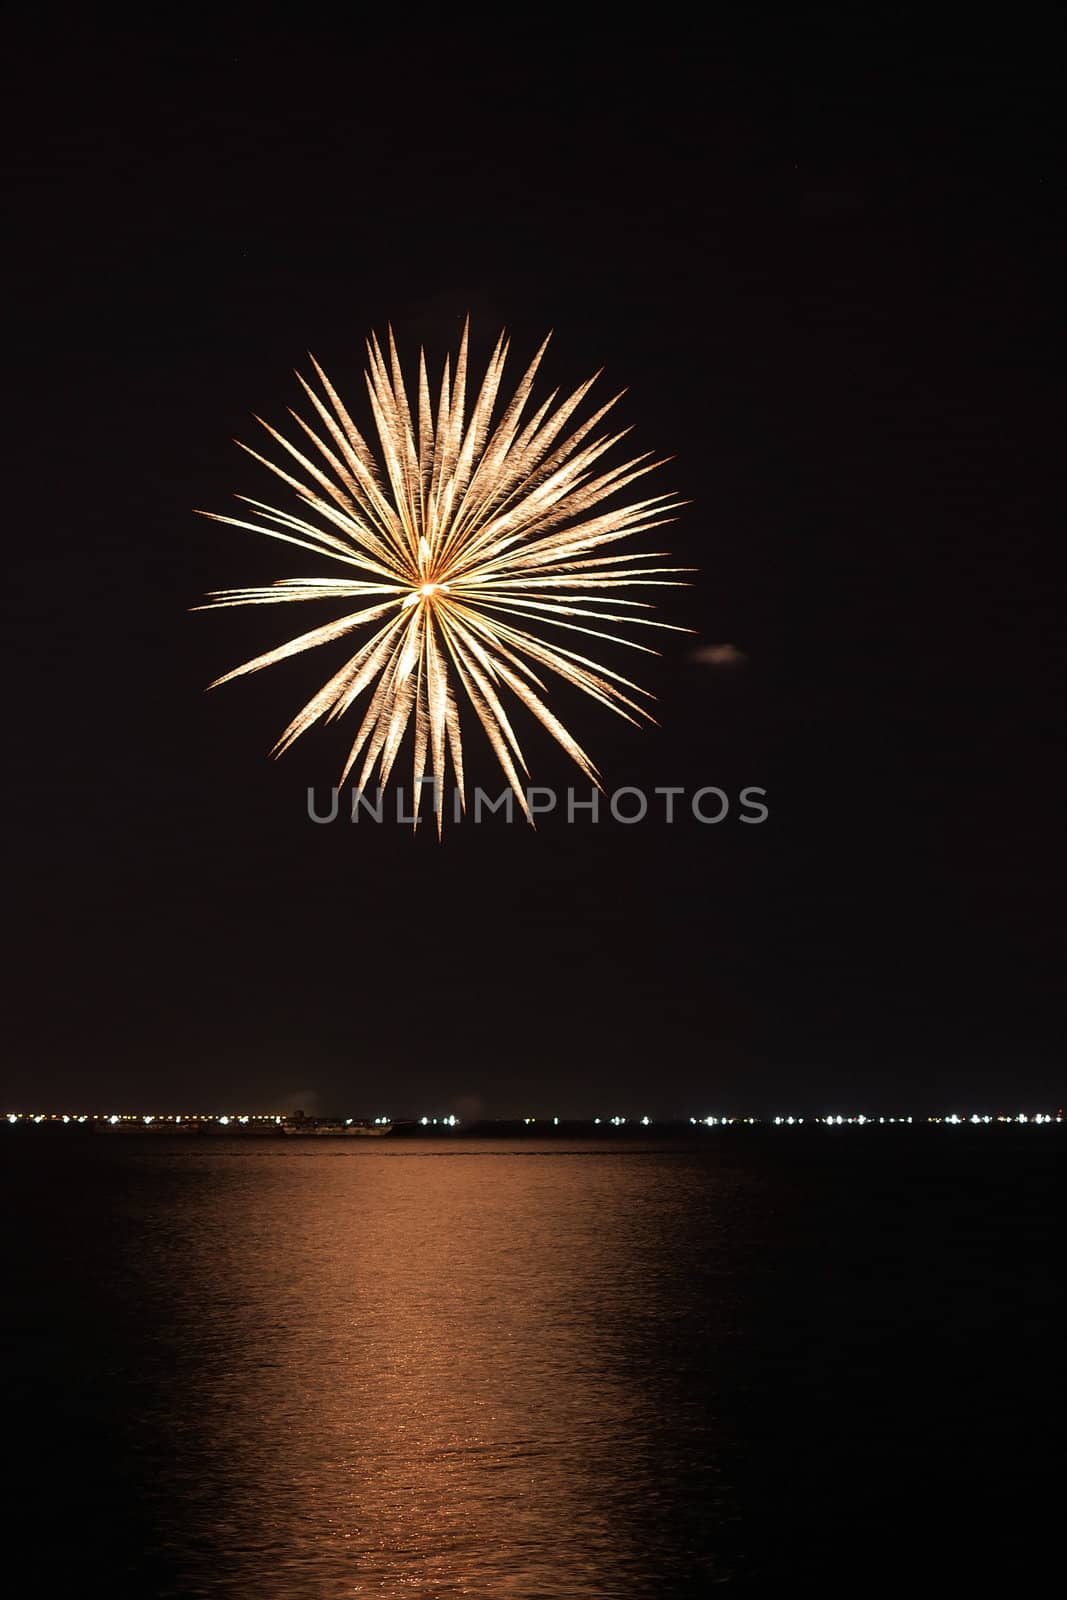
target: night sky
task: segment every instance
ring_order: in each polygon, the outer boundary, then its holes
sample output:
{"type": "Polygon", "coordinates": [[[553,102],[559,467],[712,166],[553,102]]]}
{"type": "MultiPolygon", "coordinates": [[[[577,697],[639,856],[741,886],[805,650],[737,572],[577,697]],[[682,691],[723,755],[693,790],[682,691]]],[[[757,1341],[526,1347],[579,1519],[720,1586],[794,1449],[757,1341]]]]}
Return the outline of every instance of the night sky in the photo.
{"type": "MultiPolygon", "coordinates": [[[[429,34],[406,15],[391,34],[302,12],[286,22],[163,35],[81,20],[16,26],[5,111],[13,179],[7,257],[8,506],[4,1094],[12,1109],[462,1111],[469,1115],[1055,1108],[1062,1052],[1057,874],[1063,639],[1052,544],[1061,427],[1062,167],[1054,27],[940,38],[854,21],[785,34],[671,30],[477,31],[464,19],[429,34]],[[440,847],[427,829],[308,822],[306,788],[334,783],[347,746],[342,727],[314,731],[278,764],[269,746],[342,655],[318,652],[206,695],[209,680],[330,612],[188,612],[207,590],[323,571],[326,564],[192,514],[232,510],[235,491],[286,503],[231,438],[255,442],[252,411],[282,424],[310,348],[364,421],[362,340],[391,321],[408,354],[422,341],[438,366],[469,312],[480,357],[504,324],[513,334],[513,376],[552,327],[541,394],[605,368],[604,396],[622,386],[636,447],[674,456],[661,481],[690,501],[665,543],[699,571],[693,590],[664,591],[664,618],[693,626],[642,672],[659,699],[659,727],[640,732],[572,692],[556,699],[608,785],[766,787],[768,822],[458,826],[440,847]],[[692,661],[693,648],[731,643],[744,658],[731,666],[692,661]]],[[[519,718],[536,783],[586,786],[548,735],[519,718]]],[[[491,754],[470,728],[473,777],[500,789],[491,754]]]]}

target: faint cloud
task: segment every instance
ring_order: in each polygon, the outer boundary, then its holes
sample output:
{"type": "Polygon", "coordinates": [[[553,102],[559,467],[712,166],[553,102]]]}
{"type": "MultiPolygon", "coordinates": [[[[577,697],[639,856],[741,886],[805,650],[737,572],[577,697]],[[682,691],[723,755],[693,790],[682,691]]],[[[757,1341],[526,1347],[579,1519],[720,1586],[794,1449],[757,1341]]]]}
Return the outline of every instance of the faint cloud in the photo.
{"type": "Polygon", "coordinates": [[[825,187],[807,187],[800,190],[797,199],[800,215],[817,219],[827,219],[858,214],[864,210],[864,195],[855,188],[825,187]]]}
{"type": "Polygon", "coordinates": [[[309,1116],[315,1116],[319,1114],[320,1104],[320,1097],[316,1090],[307,1088],[293,1090],[287,1093],[282,1098],[282,1109],[289,1115],[300,1111],[309,1116]]]}
{"type": "Polygon", "coordinates": [[[746,653],[733,644],[726,642],[712,645],[701,646],[691,652],[689,658],[692,662],[721,668],[736,669],[746,664],[748,659],[746,653]]]}

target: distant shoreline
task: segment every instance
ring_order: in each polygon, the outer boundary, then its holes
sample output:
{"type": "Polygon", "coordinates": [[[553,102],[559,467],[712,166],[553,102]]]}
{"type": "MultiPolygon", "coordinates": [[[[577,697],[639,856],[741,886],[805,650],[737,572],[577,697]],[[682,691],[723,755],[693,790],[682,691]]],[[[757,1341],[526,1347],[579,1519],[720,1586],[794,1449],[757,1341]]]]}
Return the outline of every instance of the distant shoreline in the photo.
{"type": "Polygon", "coordinates": [[[1012,1132],[1050,1135],[1064,1126],[1062,1109],[1050,1112],[943,1114],[884,1116],[820,1114],[806,1117],[625,1118],[544,1118],[479,1119],[461,1122],[453,1118],[368,1119],[324,1117],[294,1119],[272,1114],[250,1114],[246,1117],[133,1114],[9,1113],[0,1118],[0,1142],[56,1136],[74,1138],[85,1136],[153,1140],[163,1138],[179,1142],[222,1139],[286,1141],[314,1138],[329,1141],[370,1134],[376,1142],[433,1138],[453,1141],[547,1139],[649,1143],[689,1139],[699,1146],[715,1135],[730,1138],[759,1135],[782,1139],[898,1138],[938,1133],[958,1139],[966,1132],[994,1138],[1012,1132]]]}

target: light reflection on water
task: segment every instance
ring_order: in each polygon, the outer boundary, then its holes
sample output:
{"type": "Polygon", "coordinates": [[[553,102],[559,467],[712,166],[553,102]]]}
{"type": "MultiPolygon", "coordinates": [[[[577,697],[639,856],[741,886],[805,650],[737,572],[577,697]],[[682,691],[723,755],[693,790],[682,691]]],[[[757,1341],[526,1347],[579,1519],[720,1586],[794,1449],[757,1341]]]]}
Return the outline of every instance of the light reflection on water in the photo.
{"type": "Polygon", "coordinates": [[[668,1148],[438,1141],[325,1141],[17,1140],[0,1147],[0,1219],[7,1311],[0,1320],[0,1412],[13,1447],[8,1550],[33,1554],[35,1594],[79,1593],[92,1573],[113,1600],[336,1600],[349,1596],[668,1600],[714,1591],[856,1593],[857,1573],[907,1584],[918,1570],[957,1590],[968,1574],[1026,1592],[1026,1560],[1053,1519],[1048,1398],[1058,1381],[1063,1306],[1054,1229],[1058,1147],[967,1140],[781,1142],[768,1136],[668,1148]]]}
{"type": "MultiPolygon", "coordinates": [[[[675,1157],[517,1148],[394,1147],[239,1151],[222,1168],[216,1151],[175,1155],[171,1170],[188,1178],[177,1231],[172,1210],[155,1261],[169,1306],[166,1371],[143,1426],[169,1436],[175,1454],[159,1482],[161,1521],[212,1534],[200,1554],[193,1539],[181,1562],[197,1593],[275,1596],[432,1595],[600,1596],[644,1593],[665,1469],[670,1470],[678,1401],[656,1345],[676,1311],[674,1240],[704,1208],[692,1190],[708,1181],[675,1157]]],[[[704,1457],[687,1465],[711,1480],[716,1441],[701,1437],[704,1457]]],[[[657,1570],[687,1565],[685,1549],[656,1556],[657,1570]]]]}

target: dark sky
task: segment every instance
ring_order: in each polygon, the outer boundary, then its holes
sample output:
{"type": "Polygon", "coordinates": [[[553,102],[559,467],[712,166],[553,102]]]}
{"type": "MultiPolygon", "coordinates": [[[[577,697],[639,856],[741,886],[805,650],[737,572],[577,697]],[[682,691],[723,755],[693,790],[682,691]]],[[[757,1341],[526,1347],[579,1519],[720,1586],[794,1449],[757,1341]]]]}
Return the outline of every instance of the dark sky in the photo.
{"type": "MultiPolygon", "coordinates": [[[[15,30],[5,96],[13,180],[7,211],[8,525],[5,1097],[15,1108],[274,1109],[610,1113],[1041,1106],[1060,1094],[1059,772],[1063,639],[1051,541],[1061,439],[1062,159],[1055,25],[939,37],[895,23],[806,24],[795,32],[633,31],[426,32],[405,15],[393,35],[308,18],[168,36],[52,14],[15,30]],[[520,363],[553,327],[546,382],[573,383],[602,365],[641,447],[675,455],[663,481],[692,502],[669,533],[672,550],[700,568],[695,589],[668,593],[666,616],[694,627],[647,670],[661,725],[642,734],[574,696],[559,699],[612,787],[764,785],[768,823],[457,827],[438,843],[397,827],[311,825],[305,790],[333,782],[346,746],[342,729],[318,731],[277,765],[268,747],[324,675],[315,655],[204,696],[210,678],[286,636],[278,612],[187,613],[205,590],[318,570],[282,547],[194,517],[274,486],[230,441],[298,400],[292,371],[312,349],[363,416],[362,339],[391,320],[403,345],[444,357],[469,309],[480,354],[506,323],[520,363]],[[691,645],[729,642],[748,658],[734,671],[691,662],[691,645]]],[[[528,738],[535,781],[580,782],[547,734],[528,738]]]]}

